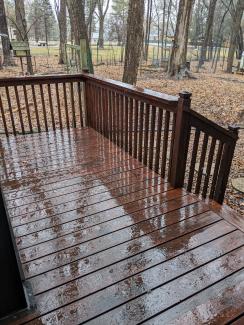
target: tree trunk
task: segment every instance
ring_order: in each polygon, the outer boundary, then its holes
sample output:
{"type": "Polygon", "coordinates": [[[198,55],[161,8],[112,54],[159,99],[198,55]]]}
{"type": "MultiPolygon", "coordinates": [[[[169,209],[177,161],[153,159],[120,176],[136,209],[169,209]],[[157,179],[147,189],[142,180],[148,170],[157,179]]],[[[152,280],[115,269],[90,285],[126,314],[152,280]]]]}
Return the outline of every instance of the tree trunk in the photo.
{"type": "Polygon", "coordinates": [[[138,70],[143,44],[143,33],[144,11],[144,0],[139,0],[135,1],[133,0],[129,0],[129,5],[127,23],[127,36],[125,54],[125,60],[123,78],[123,82],[132,84],[136,84],[138,70]]]}
{"type": "Polygon", "coordinates": [[[212,40],[211,38],[212,34],[212,31],[214,16],[217,0],[211,0],[209,6],[208,11],[208,15],[206,24],[206,28],[204,38],[201,49],[199,62],[199,66],[203,65],[206,60],[207,46],[211,44],[212,40]]]}
{"type": "Polygon", "coordinates": [[[0,0],[0,31],[1,33],[7,35],[1,37],[2,42],[3,58],[3,65],[7,66],[10,65],[11,65],[11,58],[10,43],[8,29],[6,15],[5,11],[4,0],[0,0]]]}
{"type": "Polygon", "coordinates": [[[181,78],[187,76],[188,72],[186,66],[187,45],[188,41],[188,34],[192,8],[194,0],[180,0],[178,13],[173,45],[169,62],[168,71],[168,75],[171,77],[176,76],[174,77],[181,78]]]}
{"type": "Polygon", "coordinates": [[[65,49],[65,43],[67,43],[67,29],[66,4],[66,0],[61,0],[60,2],[60,6],[59,11],[57,17],[58,17],[59,33],[60,38],[59,53],[59,64],[64,64],[66,60],[65,49]]]}
{"type": "Polygon", "coordinates": [[[240,60],[242,56],[242,54],[244,50],[243,32],[242,28],[240,25],[240,30],[238,35],[237,46],[237,59],[240,60]]]}
{"type": "Polygon", "coordinates": [[[100,16],[99,21],[99,33],[98,44],[99,48],[102,48],[103,50],[104,46],[104,16],[100,16]]]}
{"type": "Polygon", "coordinates": [[[146,27],[145,37],[144,52],[144,58],[146,62],[148,59],[149,44],[150,38],[151,25],[152,17],[152,0],[148,0],[147,12],[146,27]]]}
{"type": "Polygon", "coordinates": [[[238,0],[237,4],[236,5],[236,9],[232,18],[232,23],[231,34],[229,50],[228,54],[227,65],[227,72],[230,73],[232,72],[232,69],[235,51],[237,46],[237,37],[240,29],[241,23],[242,18],[244,9],[244,1],[242,0],[238,0]]]}
{"type": "Polygon", "coordinates": [[[68,6],[71,24],[72,29],[74,34],[75,44],[79,45],[81,39],[85,39],[86,41],[87,56],[89,68],[90,68],[90,73],[94,73],[93,67],[91,53],[88,37],[86,24],[85,19],[84,2],[79,0],[66,0],[67,6],[68,6]]]}
{"type": "MultiPolygon", "coordinates": [[[[27,25],[25,13],[24,0],[15,0],[15,6],[16,26],[16,33],[17,31],[16,37],[18,41],[24,41],[28,43],[27,25]]],[[[29,74],[33,74],[33,68],[30,53],[28,53],[27,60],[27,70],[29,74]]]]}

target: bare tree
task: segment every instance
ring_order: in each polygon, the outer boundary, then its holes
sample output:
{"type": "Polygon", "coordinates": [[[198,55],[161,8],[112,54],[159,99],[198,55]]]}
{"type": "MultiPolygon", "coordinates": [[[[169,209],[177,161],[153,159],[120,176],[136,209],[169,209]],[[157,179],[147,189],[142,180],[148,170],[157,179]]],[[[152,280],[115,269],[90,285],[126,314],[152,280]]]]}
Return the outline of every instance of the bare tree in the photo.
{"type": "Polygon", "coordinates": [[[86,43],[87,54],[88,62],[90,68],[90,72],[93,73],[93,66],[92,62],[91,53],[88,37],[87,31],[87,27],[85,19],[85,15],[84,0],[66,0],[67,5],[68,7],[71,25],[71,28],[73,32],[75,41],[76,44],[80,44],[80,39],[85,39],[86,43]]]}
{"type": "Polygon", "coordinates": [[[208,14],[207,18],[205,34],[204,33],[204,38],[201,49],[199,61],[199,66],[203,65],[205,60],[206,60],[207,47],[211,42],[212,44],[212,38],[211,40],[213,26],[214,16],[217,0],[210,0],[209,6],[208,9],[208,14]]]}
{"type": "Polygon", "coordinates": [[[3,65],[5,65],[6,66],[11,65],[11,58],[10,43],[8,30],[7,21],[4,3],[4,0],[0,0],[0,33],[2,34],[1,38],[2,42],[3,56],[3,65]]]}
{"type": "Polygon", "coordinates": [[[152,16],[152,0],[148,0],[147,3],[147,10],[146,27],[144,45],[144,58],[147,62],[148,58],[148,52],[149,48],[150,34],[151,30],[152,16]]]}
{"type": "Polygon", "coordinates": [[[189,27],[191,15],[192,8],[194,0],[180,0],[177,18],[176,28],[175,32],[173,45],[170,57],[168,69],[168,75],[171,77],[182,78],[189,75],[186,65],[187,48],[188,38],[189,27]]]}
{"type": "Polygon", "coordinates": [[[89,42],[91,42],[93,26],[94,19],[94,15],[98,0],[88,0],[86,6],[88,9],[88,13],[87,17],[86,22],[88,33],[89,42]]]}
{"type": "Polygon", "coordinates": [[[130,0],[129,3],[128,15],[127,24],[127,36],[125,54],[125,60],[123,76],[123,81],[127,83],[134,84],[136,83],[139,64],[143,45],[143,33],[144,11],[144,0],[140,0],[134,1],[135,0],[130,0]]]}
{"type": "Polygon", "coordinates": [[[55,0],[55,9],[58,21],[59,29],[60,44],[59,45],[59,64],[64,64],[65,62],[65,43],[67,43],[67,26],[66,7],[66,0],[55,0]]]}
{"type": "Polygon", "coordinates": [[[105,4],[105,1],[103,0],[98,0],[97,2],[98,6],[98,10],[99,24],[99,33],[98,44],[99,48],[104,48],[104,23],[105,17],[107,13],[109,6],[110,0],[107,0],[105,4]]]}
{"type": "MultiPolygon", "coordinates": [[[[25,11],[24,0],[15,0],[15,6],[16,26],[17,30],[16,32],[16,36],[18,41],[24,41],[28,43],[29,43],[28,36],[27,24],[26,19],[25,11]]],[[[27,69],[30,74],[33,74],[33,68],[30,53],[28,53],[27,60],[27,69]]]]}
{"type": "Polygon", "coordinates": [[[228,55],[227,64],[227,72],[231,73],[233,64],[235,51],[237,46],[238,35],[241,25],[242,18],[244,9],[244,1],[242,0],[238,0],[236,6],[236,8],[233,15],[232,14],[232,19],[231,34],[230,43],[228,55]]]}

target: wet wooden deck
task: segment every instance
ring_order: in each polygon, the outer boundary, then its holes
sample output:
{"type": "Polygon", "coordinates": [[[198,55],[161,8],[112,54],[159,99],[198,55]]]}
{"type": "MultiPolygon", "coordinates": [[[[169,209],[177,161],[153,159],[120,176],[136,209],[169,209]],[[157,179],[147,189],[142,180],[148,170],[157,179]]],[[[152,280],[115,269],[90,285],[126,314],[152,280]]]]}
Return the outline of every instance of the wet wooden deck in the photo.
{"type": "Polygon", "coordinates": [[[91,324],[185,324],[225,324],[232,321],[241,322],[241,316],[244,310],[244,234],[240,229],[243,221],[230,211],[215,204],[204,202],[192,194],[188,194],[184,189],[174,189],[166,181],[134,159],[92,129],[60,131],[1,139],[1,181],[25,276],[30,283],[35,297],[36,311],[22,314],[12,324],[77,324],[87,322],[91,324]]]}

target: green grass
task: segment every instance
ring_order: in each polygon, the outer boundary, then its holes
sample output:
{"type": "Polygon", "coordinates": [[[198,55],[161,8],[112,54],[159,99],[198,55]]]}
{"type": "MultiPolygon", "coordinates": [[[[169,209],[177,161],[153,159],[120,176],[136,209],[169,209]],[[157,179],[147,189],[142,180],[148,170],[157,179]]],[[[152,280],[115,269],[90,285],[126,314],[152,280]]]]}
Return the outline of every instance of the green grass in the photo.
{"type": "MultiPolygon", "coordinates": [[[[93,62],[96,64],[103,63],[113,64],[115,61],[117,65],[120,63],[123,49],[119,46],[115,45],[104,44],[104,49],[98,49],[96,45],[91,46],[93,62]]],[[[156,60],[158,55],[160,59],[161,50],[157,51],[157,46],[149,45],[148,62],[149,65],[153,59],[156,60]]],[[[46,47],[41,47],[35,46],[37,47],[31,47],[31,54],[34,56],[48,56],[48,51],[46,47]]],[[[197,51],[189,48],[187,56],[188,60],[196,60],[197,56],[197,51]]],[[[49,56],[59,56],[59,50],[58,46],[55,47],[50,45],[49,50],[49,56]]],[[[168,57],[170,52],[169,47],[166,50],[166,57],[168,57]]],[[[224,49],[221,49],[220,57],[224,57],[224,49]]]]}

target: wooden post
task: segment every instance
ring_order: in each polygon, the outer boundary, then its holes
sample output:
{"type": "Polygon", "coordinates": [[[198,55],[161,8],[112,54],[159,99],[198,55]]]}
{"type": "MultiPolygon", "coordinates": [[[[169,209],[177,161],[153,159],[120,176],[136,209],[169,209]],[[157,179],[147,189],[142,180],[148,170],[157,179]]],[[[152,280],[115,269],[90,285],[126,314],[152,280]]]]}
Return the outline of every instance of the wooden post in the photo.
{"type": "Polygon", "coordinates": [[[235,149],[236,143],[238,139],[238,133],[239,127],[235,126],[228,126],[229,131],[233,132],[236,135],[236,139],[234,139],[228,143],[225,143],[221,159],[221,162],[219,170],[218,177],[214,193],[214,195],[213,199],[219,203],[222,204],[224,200],[224,197],[230,171],[232,161],[235,149]]]}
{"type": "Polygon", "coordinates": [[[175,133],[174,135],[172,157],[169,168],[169,180],[172,186],[177,187],[183,187],[184,183],[184,178],[189,141],[190,132],[189,121],[189,117],[188,113],[190,109],[191,99],[191,93],[184,91],[179,94],[178,108],[176,115],[175,133]]]}

